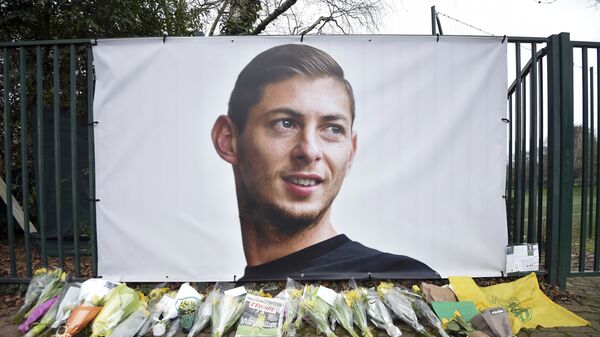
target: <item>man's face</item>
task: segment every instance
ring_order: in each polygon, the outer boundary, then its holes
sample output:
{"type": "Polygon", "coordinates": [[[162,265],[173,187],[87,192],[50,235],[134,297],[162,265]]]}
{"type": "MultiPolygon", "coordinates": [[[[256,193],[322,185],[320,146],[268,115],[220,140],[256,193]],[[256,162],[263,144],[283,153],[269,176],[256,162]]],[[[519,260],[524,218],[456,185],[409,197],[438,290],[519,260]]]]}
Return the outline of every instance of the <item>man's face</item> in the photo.
{"type": "MultiPolygon", "coordinates": [[[[338,80],[328,77],[312,79],[299,75],[289,79],[267,85],[264,89],[262,99],[250,109],[246,125],[237,142],[238,163],[235,167],[239,198],[246,198],[246,204],[253,208],[261,208],[277,213],[270,219],[289,219],[291,223],[300,221],[305,226],[311,226],[325,214],[339,190],[346,174],[351,165],[356,145],[356,138],[352,131],[351,103],[345,86],[338,80]]],[[[302,228],[285,228],[286,224],[272,223],[283,233],[291,234],[302,228]]]]}

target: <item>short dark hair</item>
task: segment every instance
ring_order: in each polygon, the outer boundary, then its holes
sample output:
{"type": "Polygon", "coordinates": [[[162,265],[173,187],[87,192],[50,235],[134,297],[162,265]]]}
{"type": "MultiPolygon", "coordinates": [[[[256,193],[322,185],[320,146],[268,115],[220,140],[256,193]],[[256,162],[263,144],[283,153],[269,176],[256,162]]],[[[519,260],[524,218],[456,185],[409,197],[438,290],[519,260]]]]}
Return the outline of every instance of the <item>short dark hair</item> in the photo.
{"type": "Polygon", "coordinates": [[[264,87],[269,84],[285,80],[297,75],[303,75],[310,78],[331,77],[338,80],[344,84],[350,101],[352,122],[354,121],[355,111],[355,105],[353,91],[351,85],[344,77],[344,71],[332,57],[321,50],[307,45],[295,44],[286,44],[277,46],[264,51],[253,58],[239,74],[229,100],[228,116],[232,119],[241,134],[245,126],[249,110],[261,100],[264,87]]]}

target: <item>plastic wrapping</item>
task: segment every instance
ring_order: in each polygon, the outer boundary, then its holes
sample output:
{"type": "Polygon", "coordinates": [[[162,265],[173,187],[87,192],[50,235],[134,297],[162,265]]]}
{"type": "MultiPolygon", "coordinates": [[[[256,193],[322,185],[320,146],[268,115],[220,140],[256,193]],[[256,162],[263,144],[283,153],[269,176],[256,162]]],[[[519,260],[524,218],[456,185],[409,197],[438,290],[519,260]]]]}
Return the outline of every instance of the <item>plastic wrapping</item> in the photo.
{"type": "Polygon", "coordinates": [[[304,291],[301,303],[305,313],[317,330],[317,333],[323,333],[328,337],[337,337],[331,329],[328,323],[329,314],[331,309],[330,305],[318,296],[317,297],[318,286],[306,285],[304,291]]]}
{"type": "Polygon", "coordinates": [[[359,337],[357,333],[353,330],[353,322],[354,322],[352,310],[348,304],[343,294],[338,294],[335,299],[331,311],[333,316],[338,323],[353,337],[359,337]]]}
{"type": "Polygon", "coordinates": [[[302,292],[304,287],[299,283],[288,277],[285,289],[279,294],[276,297],[286,301],[284,312],[284,320],[282,324],[282,336],[294,337],[302,321],[302,317],[299,317],[301,306],[301,302],[302,292]]]}
{"type": "Polygon", "coordinates": [[[194,323],[191,328],[186,337],[194,337],[200,333],[208,324],[211,318],[212,310],[212,304],[213,298],[215,294],[214,290],[209,293],[205,299],[205,301],[201,303],[197,311],[195,316],[194,323]]]}
{"type": "Polygon", "coordinates": [[[113,289],[107,296],[101,311],[95,319],[92,326],[92,333],[91,337],[99,337],[109,335],[116,326],[129,315],[135,311],[140,307],[140,302],[139,295],[132,289],[123,284],[121,284],[113,289]]]}
{"type": "Polygon", "coordinates": [[[371,289],[367,289],[367,314],[371,321],[377,328],[385,330],[390,337],[398,337],[402,335],[401,331],[398,327],[393,324],[393,320],[391,315],[387,308],[380,298],[375,290],[371,289]]]}
{"type": "Polygon", "coordinates": [[[18,330],[22,333],[27,333],[31,329],[35,322],[36,322],[40,319],[54,306],[54,313],[56,313],[56,309],[57,305],[56,303],[58,300],[58,295],[48,300],[41,304],[34,307],[30,313],[29,317],[20,325],[19,324],[18,330]]]}
{"type": "Polygon", "coordinates": [[[359,328],[363,337],[373,337],[373,336],[368,326],[367,309],[367,293],[366,289],[357,285],[354,279],[349,281],[349,285],[352,290],[344,292],[344,297],[348,305],[352,310],[354,320],[354,324],[359,328]]]}
{"type": "Polygon", "coordinates": [[[131,314],[114,328],[109,336],[110,337],[131,337],[135,336],[142,326],[149,315],[148,310],[142,305],[131,314]]]}
{"type": "Polygon", "coordinates": [[[243,312],[244,308],[245,290],[241,293],[242,287],[231,289],[235,292],[224,292],[218,283],[215,287],[215,294],[212,299],[212,314],[211,318],[212,328],[212,337],[220,337],[230,329],[237,321],[243,312]]]}
{"type": "Polygon", "coordinates": [[[73,283],[65,286],[66,292],[59,304],[54,322],[52,323],[51,328],[56,329],[62,324],[66,321],[74,307],[76,307],[79,303],[80,283],[73,283]]]}
{"type": "Polygon", "coordinates": [[[150,291],[147,297],[148,301],[148,308],[149,314],[136,335],[137,336],[143,336],[147,334],[150,330],[152,326],[153,322],[157,321],[161,313],[157,308],[157,305],[161,299],[163,295],[169,292],[169,288],[165,287],[166,283],[160,283],[150,291]]]}
{"type": "Polygon", "coordinates": [[[23,306],[18,311],[12,323],[19,324],[25,320],[26,313],[35,305],[44,289],[50,282],[63,272],[59,269],[52,269],[40,268],[35,271],[28,286],[25,296],[23,306]]]}
{"type": "Polygon", "coordinates": [[[377,292],[394,315],[406,323],[419,333],[427,337],[433,337],[419,322],[417,317],[408,298],[397,288],[396,288],[390,283],[382,282],[377,288],[377,292]]]}

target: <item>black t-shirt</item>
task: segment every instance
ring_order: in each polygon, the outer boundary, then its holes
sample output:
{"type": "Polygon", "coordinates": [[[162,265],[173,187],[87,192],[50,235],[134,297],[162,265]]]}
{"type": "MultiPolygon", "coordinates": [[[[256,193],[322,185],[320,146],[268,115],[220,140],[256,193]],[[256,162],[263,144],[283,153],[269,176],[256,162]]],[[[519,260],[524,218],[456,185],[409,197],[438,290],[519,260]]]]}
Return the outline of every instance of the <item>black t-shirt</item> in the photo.
{"type": "Polygon", "coordinates": [[[370,277],[380,279],[429,279],[440,278],[439,274],[422,262],[406,256],[386,253],[370,248],[349,239],[346,235],[341,234],[334,237],[270,262],[256,266],[246,266],[245,275],[240,281],[261,281],[284,280],[288,277],[295,279],[316,280],[339,279],[365,279],[370,277]]]}

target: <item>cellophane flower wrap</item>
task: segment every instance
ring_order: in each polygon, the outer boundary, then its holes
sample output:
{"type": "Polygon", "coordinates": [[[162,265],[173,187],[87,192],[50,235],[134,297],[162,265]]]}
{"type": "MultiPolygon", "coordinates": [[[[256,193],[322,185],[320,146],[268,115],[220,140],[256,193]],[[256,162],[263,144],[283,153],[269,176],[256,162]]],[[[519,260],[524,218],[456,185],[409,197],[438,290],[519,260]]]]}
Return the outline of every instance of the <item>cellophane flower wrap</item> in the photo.
{"type": "Polygon", "coordinates": [[[65,286],[65,293],[61,300],[57,310],[55,319],[51,326],[52,329],[56,329],[64,323],[68,318],[71,312],[80,302],[79,296],[80,290],[80,283],[72,283],[65,286]]]}
{"type": "Polygon", "coordinates": [[[212,327],[212,337],[220,337],[225,333],[237,322],[244,310],[245,290],[240,294],[236,296],[224,292],[221,286],[218,283],[215,287],[216,292],[212,299],[212,315],[211,319],[212,327]]]}
{"type": "Polygon", "coordinates": [[[42,268],[35,270],[26,292],[23,305],[18,311],[13,320],[13,323],[18,324],[22,323],[25,319],[26,314],[36,303],[45,287],[54,279],[62,274],[62,270],[58,269],[53,269],[42,268]]]}
{"type": "MultiPolygon", "coordinates": [[[[31,329],[35,322],[42,318],[48,312],[54,307],[57,308],[58,295],[57,297],[52,298],[41,304],[34,307],[30,313],[27,319],[20,326],[19,324],[18,330],[22,333],[27,333],[31,329]]],[[[54,308],[54,314],[57,312],[54,308]]]]}
{"type": "Polygon", "coordinates": [[[367,315],[367,294],[366,289],[358,286],[353,278],[349,283],[351,290],[347,291],[343,293],[345,300],[347,304],[351,309],[353,314],[354,323],[359,329],[363,337],[373,337],[373,336],[368,326],[367,315]]]}
{"type": "Polygon", "coordinates": [[[48,307],[45,304],[47,301],[60,295],[63,290],[66,283],[67,277],[66,273],[59,269],[56,269],[51,272],[51,276],[49,281],[44,288],[40,294],[36,302],[32,308],[25,315],[26,318],[30,316],[38,307],[48,307]]]}
{"type": "Polygon", "coordinates": [[[157,305],[162,297],[171,290],[167,286],[166,288],[166,283],[160,283],[149,292],[147,298],[149,315],[146,319],[136,336],[143,336],[147,334],[150,330],[153,322],[158,321],[159,317],[161,314],[157,308],[157,305]]]}
{"type": "Polygon", "coordinates": [[[212,305],[213,299],[216,293],[214,290],[209,293],[205,299],[200,305],[197,312],[196,311],[196,316],[192,327],[186,337],[194,337],[200,333],[208,324],[211,318],[212,312],[212,305]]]}
{"type": "Polygon", "coordinates": [[[116,326],[129,315],[140,307],[140,297],[136,291],[128,287],[124,283],[111,290],[106,299],[104,305],[92,325],[92,333],[91,337],[99,337],[109,335],[116,326]]]}
{"type": "Polygon", "coordinates": [[[310,285],[311,284],[305,286],[301,304],[304,310],[304,312],[316,328],[318,333],[323,333],[328,337],[337,337],[331,329],[328,320],[331,308],[330,305],[318,296],[317,297],[318,286],[310,285]]]}
{"type": "Polygon", "coordinates": [[[444,329],[441,321],[438,317],[433,311],[422,295],[419,287],[415,285],[412,291],[404,287],[399,286],[394,287],[409,300],[418,318],[429,326],[436,329],[440,337],[450,337],[444,329]]]}
{"type": "Polygon", "coordinates": [[[286,288],[275,297],[286,301],[284,312],[284,319],[282,325],[282,335],[288,337],[293,337],[296,335],[296,331],[299,326],[297,323],[301,322],[301,317],[298,321],[298,314],[300,313],[302,292],[304,287],[299,283],[288,277],[286,284],[286,288]]]}
{"type": "Polygon", "coordinates": [[[406,323],[423,336],[428,337],[433,337],[419,322],[410,302],[392,283],[386,282],[381,282],[377,288],[377,292],[394,315],[406,323]]]}
{"type": "Polygon", "coordinates": [[[359,337],[357,333],[354,331],[353,326],[354,322],[352,309],[346,300],[343,294],[338,294],[335,298],[331,311],[334,318],[350,335],[352,337],[359,337]]]}
{"type": "Polygon", "coordinates": [[[388,309],[382,301],[377,292],[373,289],[367,289],[367,314],[373,324],[378,328],[385,330],[390,337],[398,337],[402,335],[401,331],[398,327],[393,324],[393,319],[388,309]]]}

